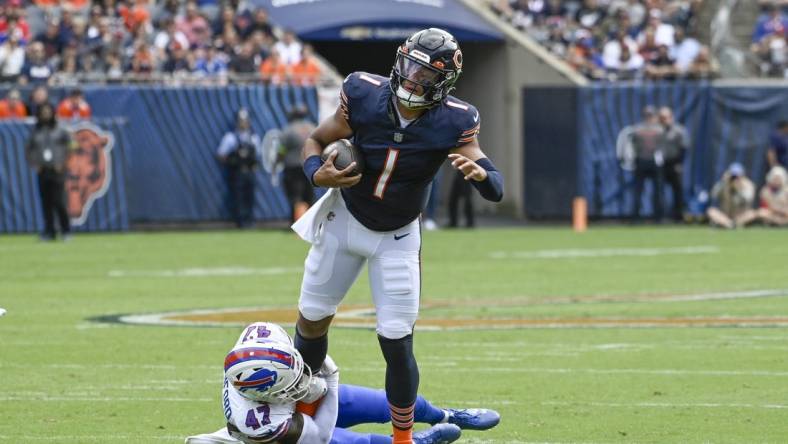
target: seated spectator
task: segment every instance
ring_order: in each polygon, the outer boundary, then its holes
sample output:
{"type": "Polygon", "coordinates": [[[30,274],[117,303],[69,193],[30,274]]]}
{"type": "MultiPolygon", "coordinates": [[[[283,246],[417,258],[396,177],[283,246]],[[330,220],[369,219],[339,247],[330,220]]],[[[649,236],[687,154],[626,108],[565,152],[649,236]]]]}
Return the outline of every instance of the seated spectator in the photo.
{"type": "Polygon", "coordinates": [[[788,18],[784,15],[779,7],[774,3],[770,3],[766,5],[766,15],[760,18],[756,24],[753,32],[752,39],[752,44],[758,44],[765,38],[774,34],[784,34],[788,28],[788,18]]]}
{"type": "Polygon", "coordinates": [[[236,17],[235,10],[230,6],[225,6],[223,9],[218,21],[214,24],[213,29],[213,35],[222,35],[227,28],[231,28],[238,32],[239,30],[238,26],[236,22],[236,17]]]}
{"type": "Polygon", "coordinates": [[[661,10],[655,8],[650,10],[648,23],[638,38],[638,43],[642,43],[645,39],[646,32],[653,31],[655,42],[659,45],[665,45],[671,48],[674,46],[675,42],[674,38],[675,30],[674,26],[668,23],[663,22],[661,18],[662,16],[661,10]]]}
{"type": "Polygon", "coordinates": [[[766,177],[766,183],[760,192],[760,207],[757,213],[758,218],[764,223],[768,225],[781,226],[788,226],[788,173],[785,168],[778,166],[774,166],[769,172],[766,177]]]}
{"type": "Polygon", "coordinates": [[[216,79],[220,79],[226,77],[228,68],[226,57],[222,52],[218,51],[215,47],[210,46],[207,48],[200,48],[195,52],[194,73],[201,77],[216,79]]]}
{"type": "Polygon", "coordinates": [[[66,120],[73,120],[90,119],[92,112],[90,105],[85,100],[82,91],[79,89],[73,89],[66,98],[61,101],[57,108],[57,117],[66,120]]]}
{"type": "Polygon", "coordinates": [[[13,119],[22,119],[28,116],[27,109],[22,101],[19,91],[15,89],[11,89],[5,98],[0,101],[0,120],[13,119]]]}
{"type": "Polygon", "coordinates": [[[777,166],[781,166],[784,168],[788,168],[788,120],[783,120],[778,123],[776,128],[769,136],[769,146],[767,150],[767,161],[770,168],[777,166]]]}
{"type": "Polygon", "coordinates": [[[657,80],[672,80],[676,78],[675,61],[670,57],[668,47],[665,45],[660,45],[659,50],[655,59],[646,64],[645,73],[647,78],[657,80]]]}
{"type": "Polygon", "coordinates": [[[658,58],[660,45],[657,44],[655,38],[656,34],[654,30],[650,28],[644,31],[644,41],[639,44],[639,53],[643,58],[646,63],[650,63],[654,61],[658,58]]]}
{"type": "Polygon", "coordinates": [[[587,35],[581,35],[571,44],[567,50],[567,62],[582,74],[590,78],[597,79],[604,78],[605,72],[602,57],[598,52],[591,39],[590,34],[583,30],[587,35]]]}
{"type": "Polygon", "coordinates": [[[300,61],[301,57],[302,44],[297,39],[293,31],[287,30],[284,34],[282,39],[273,46],[273,50],[278,53],[283,63],[292,66],[300,61]]]}
{"type": "MultiPolygon", "coordinates": [[[[625,46],[628,50],[630,57],[634,54],[638,54],[638,48],[637,43],[622,30],[618,30],[617,33],[616,38],[609,41],[603,46],[602,58],[605,68],[614,69],[620,66],[621,55],[625,46]]],[[[642,57],[638,58],[642,61],[642,57]]]]}
{"type": "Polygon", "coordinates": [[[145,40],[138,40],[135,44],[135,48],[131,63],[131,72],[137,75],[148,75],[154,70],[155,64],[155,58],[153,52],[145,40]]]}
{"type": "Polygon", "coordinates": [[[278,52],[274,51],[270,55],[260,66],[260,74],[263,81],[272,83],[273,84],[280,84],[286,82],[289,76],[289,70],[287,65],[283,63],[278,52]]]}
{"type": "Polygon", "coordinates": [[[247,26],[239,26],[240,30],[240,34],[243,39],[248,39],[254,32],[261,32],[270,38],[274,37],[273,29],[269,21],[268,15],[266,9],[260,8],[255,10],[253,20],[247,26]]]}
{"type": "Polygon", "coordinates": [[[755,196],[755,188],[750,179],[746,177],[743,166],[739,163],[733,163],[714,186],[711,193],[712,204],[706,211],[712,225],[730,229],[740,226],[745,222],[752,219],[754,215],[753,204],[755,196]]]}
{"type": "Polygon", "coordinates": [[[600,5],[597,0],[584,0],[582,8],[579,8],[575,14],[575,21],[581,26],[585,28],[593,28],[602,23],[607,14],[607,11],[604,6],[600,5]]]}
{"type": "Polygon", "coordinates": [[[20,75],[25,62],[25,50],[19,45],[19,38],[17,34],[13,32],[9,37],[0,47],[0,83],[4,82],[15,83],[20,75]]]}
{"type": "Polygon", "coordinates": [[[39,107],[44,104],[49,104],[49,99],[48,90],[45,85],[37,85],[31,93],[29,102],[27,107],[30,115],[34,116],[37,115],[39,107]]]}
{"type": "Polygon", "coordinates": [[[186,5],[186,10],[185,15],[178,17],[175,21],[177,29],[185,35],[191,47],[210,44],[211,29],[207,20],[200,14],[195,0],[190,0],[186,5]]]}
{"type": "Polygon", "coordinates": [[[229,66],[229,70],[234,73],[241,74],[250,74],[257,71],[257,61],[254,52],[254,46],[251,41],[247,41],[242,44],[239,52],[231,60],[229,66]]]}
{"type": "Polygon", "coordinates": [[[22,4],[21,0],[8,0],[5,14],[0,14],[0,43],[6,40],[8,36],[11,32],[18,32],[20,42],[27,44],[31,40],[30,27],[26,19],[26,12],[22,4]]]}
{"type": "Polygon", "coordinates": [[[174,74],[178,73],[179,74],[188,73],[192,71],[192,62],[189,51],[176,42],[172,47],[172,50],[169,57],[162,67],[162,70],[167,73],[174,74]]]}
{"type": "Polygon", "coordinates": [[[690,66],[700,52],[701,46],[697,40],[691,36],[687,36],[683,28],[677,26],[674,32],[674,39],[675,43],[670,55],[675,61],[676,69],[679,74],[683,74],[687,72],[690,66]]]}
{"type": "Polygon", "coordinates": [[[321,74],[321,68],[314,55],[312,45],[306,44],[302,47],[301,60],[291,67],[293,84],[313,86],[318,82],[321,74]]]}
{"type": "Polygon", "coordinates": [[[610,80],[633,80],[639,77],[640,72],[644,67],[643,58],[637,53],[632,54],[628,46],[622,46],[619,58],[615,64],[609,65],[606,64],[606,66],[610,80]]]}
{"type": "Polygon", "coordinates": [[[786,36],[784,32],[783,34],[771,34],[765,37],[758,43],[753,45],[751,49],[760,61],[759,67],[762,76],[785,77],[788,75],[788,44],[786,44],[786,36]]]}
{"type": "Polygon", "coordinates": [[[708,46],[702,46],[699,50],[698,54],[689,67],[686,74],[689,79],[710,79],[715,77],[719,71],[719,68],[716,62],[711,58],[708,46]]]}
{"type": "Polygon", "coordinates": [[[30,46],[28,56],[22,70],[19,82],[23,84],[29,83],[35,85],[44,84],[48,84],[54,73],[54,69],[50,63],[45,59],[44,45],[40,42],[34,42],[30,46]]]}
{"type": "Polygon", "coordinates": [[[61,37],[60,30],[60,26],[58,20],[50,20],[47,24],[46,29],[44,33],[36,37],[36,41],[41,42],[44,48],[46,58],[50,59],[59,55],[65,45],[65,43],[61,37]]]}
{"type": "Polygon", "coordinates": [[[136,35],[140,27],[146,28],[150,26],[150,14],[148,10],[148,4],[147,0],[132,0],[133,5],[130,7],[123,3],[118,6],[118,13],[123,18],[123,22],[128,32],[134,35],[136,35]]]}
{"type": "Polygon", "coordinates": [[[167,55],[171,53],[175,45],[178,45],[182,48],[189,48],[189,42],[184,33],[177,29],[174,21],[170,19],[167,19],[162,22],[161,30],[156,35],[154,39],[154,47],[158,58],[162,60],[166,59],[167,55]]]}

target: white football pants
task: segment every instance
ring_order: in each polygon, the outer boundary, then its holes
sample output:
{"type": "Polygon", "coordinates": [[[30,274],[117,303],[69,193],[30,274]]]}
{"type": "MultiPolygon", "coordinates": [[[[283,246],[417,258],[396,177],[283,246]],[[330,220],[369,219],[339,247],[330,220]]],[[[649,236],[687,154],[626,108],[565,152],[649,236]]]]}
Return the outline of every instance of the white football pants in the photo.
{"type": "Polygon", "coordinates": [[[338,197],[324,220],[320,240],[312,246],[306,259],[299,304],[299,310],[306,319],[316,321],[335,314],[338,306],[367,262],[370,285],[377,318],[377,333],[385,338],[397,339],[410,335],[418,315],[420,292],[420,251],[421,241],[420,224],[418,219],[398,230],[387,232],[374,231],[365,227],[348,212],[343,199],[338,197]]]}

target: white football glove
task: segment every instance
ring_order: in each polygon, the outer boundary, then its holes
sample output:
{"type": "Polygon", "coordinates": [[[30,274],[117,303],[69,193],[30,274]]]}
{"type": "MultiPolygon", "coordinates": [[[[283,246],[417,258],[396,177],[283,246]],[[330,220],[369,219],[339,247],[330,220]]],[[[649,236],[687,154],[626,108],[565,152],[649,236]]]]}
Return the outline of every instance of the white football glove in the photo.
{"type": "Polygon", "coordinates": [[[325,377],[329,376],[338,372],[339,368],[331,357],[327,355],[319,372],[318,371],[318,375],[325,377]]]}

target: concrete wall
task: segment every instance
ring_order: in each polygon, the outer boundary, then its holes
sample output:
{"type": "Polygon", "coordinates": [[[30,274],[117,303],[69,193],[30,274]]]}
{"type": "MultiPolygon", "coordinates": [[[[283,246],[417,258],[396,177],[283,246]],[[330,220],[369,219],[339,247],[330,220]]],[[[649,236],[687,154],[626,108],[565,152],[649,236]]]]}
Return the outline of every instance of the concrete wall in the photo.
{"type": "MultiPolygon", "coordinates": [[[[550,55],[546,55],[542,47],[532,48],[535,43],[523,44],[523,35],[515,30],[516,35],[508,35],[506,42],[499,44],[487,44],[461,43],[465,58],[464,72],[458,86],[458,96],[476,105],[479,109],[483,120],[480,141],[483,149],[503,172],[506,180],[506,194],[503,203],[495,211],[520,217],[527,216],[524,211],[524,156],[526,140],[523,135],[524,123],[522,109],[522,96],[524,87],[547,86],[573,86],[583,82],[582,78],[568,74],[560,68],[572,70],[550,55]],[[565,66],[557,68],[556,62],[565,66]]],[[[492,211],[492,205],[478,199],[483,211],[492,211]]]]}

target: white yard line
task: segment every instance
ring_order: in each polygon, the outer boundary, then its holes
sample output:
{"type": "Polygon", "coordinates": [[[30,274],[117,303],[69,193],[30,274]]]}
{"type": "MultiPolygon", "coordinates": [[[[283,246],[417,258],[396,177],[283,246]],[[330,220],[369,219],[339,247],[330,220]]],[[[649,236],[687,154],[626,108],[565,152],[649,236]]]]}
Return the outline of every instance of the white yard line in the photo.
{"type": "Polygon", "coordinates": [[[572,406],[616,407],[630,408],[635,407],[658,408],[749,408],[772,409],[788,409],[788,405],[784,404],[761,404],[739,403],[695,403],[643,402],[625,403],[603,402],[572,402],[546,401],[539,404],[545,405],[572,406]]]}
{"type": "MultiPolygon", "coordinates": [[[[557,368],[509,367],[488,367],[483,371],[491,373],[534,373],[557,374],[591,374],[608,375],[633,374],[671,376],[679,375],[692,376],[749,376],[772,377],[788,377],[788,371],[744,370],[695,370],[673,369],[621,369],[557,368]]],[[[449,360],[449,364],[453,373],[478,373],[478,369],[460,365],[449,360]]],[[[376,372],[385,371],[384,367],[345,367],[346,371],[365,372],[376,372]]],[[[425,362],[419,366],[425,370],[440,369],[446,366],[446,362],[425,362]]]]}
{"type": "Polygon", "coordinates": [[[293,267],[280,267],[258,268],[235,266],[229,266],[227,267],[203,267],[163,270],[110,270],[107,274],[108,277],[118,278],[133,277],[206,277],[229,276],[255,276],[278,275],[292,273],[300,273],[304,269],[293,267]]]}
{"type": "Polygon", "coordinates": [[[11,396],[0,396],[0,401],[18,401],[49,402],[218,402],[218,399],[210,398],[192,398],[170,397],[125,397],[103,396],[80,397],[78,396],[40,396],[34,397],[9,395],[11,396]]]}
{"type": "Polygon", "coordinates": [[[704,245],[702,246],[676,247],[623,248],[573,249],[560,249],[525,251],[496,251],[489,253],[489,257],[493,259],[553,259],[576,258],[596,258],[603,257],[632,256],[648,257],[666,255],[684,255],[707,254],[715,254],[720,252],[719,247],[715,246],[704,245]]]}
{"type": "MultiPolygon", "coordinates": [[[[616,368],[605,369],[583,368],[521,367],[489,367],[484,370],[488,372],[503,373],[528,373],[569,374],[576,373],[609,375],[622,374],[663,375],[668,376],[676,375],[701,376],[750,376],[773,377],[788,377],[788,371],[750,370],[707,370],[669,369],[638,369],[616,368]]],[[[40,368],[61,369],[135,369],[168,370],[182,369],[187,367],[191,370],[198,369],[213,370],[217,368],[213,365],[193,365],[185,363],[181,365],[133,364],[97,364],[93,365],[79,364],[43,364],[36,366],[40,368]]],[[[448,365],[452,366],[451,372],[466,372],[479,373],[477,368],[468,368],[465,364],[451,360],[431,362],[427,359],[420,367],[427,369],[440,369],[448,365]]],[[[343,366],[346,371],[365,372],[376,372],[385,371],[385,367],[381,366],[367,366],[363,367],[343,366]]],[[[0,368],[25,368],[30,367],[20,363],[0,363],[0,368]]]]}
{"type": "Polygon", "coordinates": [[[0,441],[20,442],[39,441],[81,442],[92,441],[103,443],[107,443],[114,442],[118,440],[127,440],[131,442],[138,442],[142,439],[149,440],[174,441],[181,442],[186,438],[180,435],[150,435],[146,436],[136,435],[120,435],[108,434],[106,435],[68,435],[46,436],[18,435],[0,435],[0,441]]]}

